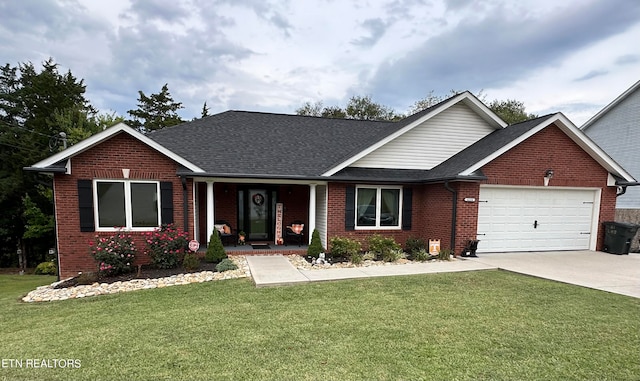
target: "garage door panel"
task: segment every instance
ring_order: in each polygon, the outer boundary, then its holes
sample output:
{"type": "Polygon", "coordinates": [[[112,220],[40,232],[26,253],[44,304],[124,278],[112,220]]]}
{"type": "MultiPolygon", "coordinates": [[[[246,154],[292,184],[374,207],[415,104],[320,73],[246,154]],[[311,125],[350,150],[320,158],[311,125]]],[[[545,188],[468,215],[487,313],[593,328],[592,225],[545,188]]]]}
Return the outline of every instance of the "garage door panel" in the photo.
{"type": "Polygon", "coordinates": [[[484,252],[550,250],[577,250],[588,249],[590,244],[596,190],[560,188],[520,188],[498,187],[481,187],[480,192],[478,212],[478,237],[481,241],[477,251],[484,252]]]}

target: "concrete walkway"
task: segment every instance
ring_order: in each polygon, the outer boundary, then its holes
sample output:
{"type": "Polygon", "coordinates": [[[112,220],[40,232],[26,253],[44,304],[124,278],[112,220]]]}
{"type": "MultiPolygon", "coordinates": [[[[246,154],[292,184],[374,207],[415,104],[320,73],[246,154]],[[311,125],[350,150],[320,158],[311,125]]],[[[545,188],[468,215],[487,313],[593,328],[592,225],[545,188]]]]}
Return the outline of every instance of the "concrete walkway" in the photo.
{"type": "Polygon", "coordinates": [[[246,257],[252,276],[257,287],[294,284],[311,282],[387,276],[408,275],[448,272],[453,272],[496,269],[496,267],[478,262],[463,260],[450,262],[416,263],[401,265],[393,265],[350,268],[339,268],[316,270],[297,270],[287,258],[281,255],[271,256],[250,256],[246,257]]]}
{"type": "Polygon", "coordinates": [[[480,254],[478,258],[471,258],[450,262],[415,263],[411,264],[316,270],[297,270],[286,257],[281,255],[265,256],[246,256],[252,276],[257,287],[295,284],[322,281],[389,276],[500,269],[619,294],[640,298],[640,254],[616,255],[591,251],[564,251],[562,252],[537,252],[480,254]]]}

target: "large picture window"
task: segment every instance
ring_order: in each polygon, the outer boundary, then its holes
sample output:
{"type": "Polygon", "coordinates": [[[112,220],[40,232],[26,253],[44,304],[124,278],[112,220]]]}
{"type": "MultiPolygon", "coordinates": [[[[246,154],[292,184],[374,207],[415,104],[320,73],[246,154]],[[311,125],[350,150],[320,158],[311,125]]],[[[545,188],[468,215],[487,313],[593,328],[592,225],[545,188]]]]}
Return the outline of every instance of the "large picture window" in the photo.
{"type": "Polygon", "coordinates": [[[356,187],[356,228],[363,229],[377,229],[400,228],[402,195],[401,188],[362,186],[356,187]]]}
{"type": "Polygon", "coordinates": [[[97,180],[95,184],[95,188],[96,212],[96,225],[98,229],[111,229],[123,227],[129,229],[146,229],[160,226],[160,215],[159,182],[147,181],[112,180],[107,181],[97,180]]]}

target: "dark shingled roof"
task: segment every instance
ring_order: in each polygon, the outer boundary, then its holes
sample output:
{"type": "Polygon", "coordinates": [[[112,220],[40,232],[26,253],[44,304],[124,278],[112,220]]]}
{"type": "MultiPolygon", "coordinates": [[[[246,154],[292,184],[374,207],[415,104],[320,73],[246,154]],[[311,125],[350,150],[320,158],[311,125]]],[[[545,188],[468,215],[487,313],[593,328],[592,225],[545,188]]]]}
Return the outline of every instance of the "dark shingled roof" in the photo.
{"type": "Polygon", "coordinates": [[[316,177],[401,128],[404,123],[321,118],[317,117],[238,111],[229,111],[153,132],[146,136],[205,170],[208,175],[244,175],[294,177],[316,177]]]}
{"type": "MultiPolygon", "coordinates": [[[[432,111],[438,104],[397,122],[368,121],[240,111],[229,111],[149,133],[148,137],[203,169],[206,176],[239,177],[318,178],[327,171],[432,111]]],[[[548,115],[497,130],[458,153],[431,170],[415,170],[347,167],[330,177],[335,180],[354,181],[422,182],[462,179],[459,174],[541,123],[552,115],[548,115]]],[[[485,178],[480,172],[463,179],[476,180],[485,178]]],[[[181,173],[189,172],[185,168],[181,173]]]]}

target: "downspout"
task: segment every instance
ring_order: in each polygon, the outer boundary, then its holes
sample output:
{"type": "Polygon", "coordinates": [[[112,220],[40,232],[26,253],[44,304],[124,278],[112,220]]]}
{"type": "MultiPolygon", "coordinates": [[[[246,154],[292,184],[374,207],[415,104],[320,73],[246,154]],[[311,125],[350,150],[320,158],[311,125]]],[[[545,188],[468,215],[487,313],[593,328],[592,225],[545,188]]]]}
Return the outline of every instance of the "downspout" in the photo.
{"type": "Polygon", "coordinates": [[[188,221],[189,220],[188,205],[187,180],[186,182],[186,176],[181,176],[181,180],[183,191],[183,222],[184,226],[183,230],[186,232],[190,231],[189,230],[188,221]]]}
{"type": "Polygon", "coordinates": [[[452,206],[451,239],[450,237],[451,245],[451,250],[453,250],[455,256],[456,236],[457,212],[457,200],[458,192],[454,189],[449,186],[449,181],[444,182],[444,186],[448,191],[452,193],[452,206]]]}

